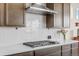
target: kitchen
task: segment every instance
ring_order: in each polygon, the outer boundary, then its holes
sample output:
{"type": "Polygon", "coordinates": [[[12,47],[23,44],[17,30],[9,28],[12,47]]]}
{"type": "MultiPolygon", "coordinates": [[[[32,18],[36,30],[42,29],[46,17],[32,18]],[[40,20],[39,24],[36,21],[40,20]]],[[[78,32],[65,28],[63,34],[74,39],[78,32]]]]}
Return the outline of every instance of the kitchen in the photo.
{"type": "MultiPolygon", "coordinates": [[[[79,49],[78,44],[78,40],[72,40],[75,39],[73,38],[78,36],[77,31],[79,25],[77,25],[79,21],[78,22],[75,16],[74,18],[76,12],[75,9],[79,8],[78,4],[76,3],[44,3],[38,4],[40,3],[0,3],[0,27],[1,25],[0,30],[0,55],[3,56],[78,56],[79,54],[78,47],[79,49]],[[32,44],[32,46],[28,46],[30,45],[32,44]]],[[[79,13],[79,10],[78,11],[79,13]]]]}

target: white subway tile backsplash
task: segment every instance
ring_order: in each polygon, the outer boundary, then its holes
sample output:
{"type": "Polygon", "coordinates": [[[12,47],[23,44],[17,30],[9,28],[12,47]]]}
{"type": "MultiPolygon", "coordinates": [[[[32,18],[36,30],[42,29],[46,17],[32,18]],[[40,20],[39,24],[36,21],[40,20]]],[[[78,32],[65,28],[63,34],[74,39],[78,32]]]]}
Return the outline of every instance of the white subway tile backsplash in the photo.
{"type": "MultiPolygon", "coordinates": [[[[58,38],[58,41],[60,36],[57,34],[57,30],[59,29],[47,29],[45,28],[46,24],[42,23],[46,21],[44,19],[45,15],[44,17],[40,15],[28,14],[27,12],[26,17],[26,27],[22,28],[18,28],[17,31],[15,27],[11,27],[13,28],[9,27],[8,28],[6,27],[0,27],[0,46],[4,46],[8,45],[6,46],[10,45],[23,42],[35,41],[39,40],[37,41],[42,40],[47,40],[47,36],[50,35],[52,36],[52,40],[57,40],[58,38]],[[39,20],[40,24],[39,22],[40,26],[38,28],[36,24],[35,23],[36,27],[33,28],[33,26],[32,22],[28,22],[30,21],[34,21],[34,20],[39,20]],[[29,24],[29,25],[28,26],[28,24],[29,24]],[[41,27],[42,26],[44,27],[41,27]]],[[[37,22],[39,21],[36,21],[37,22]]]]}

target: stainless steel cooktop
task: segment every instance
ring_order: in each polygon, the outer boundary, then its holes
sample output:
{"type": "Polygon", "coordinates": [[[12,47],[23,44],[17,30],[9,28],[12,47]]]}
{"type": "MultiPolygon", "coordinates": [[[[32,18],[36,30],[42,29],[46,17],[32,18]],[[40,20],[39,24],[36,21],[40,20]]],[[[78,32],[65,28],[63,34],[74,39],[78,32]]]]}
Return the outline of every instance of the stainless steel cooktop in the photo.
{"type": "Polygon", "coordinates": [[[59,43],[55,41],[51,41],[45,40],[44,41],[40,41],[30,42],[26,42],[22,44],[25,45],[35,48],[36,47],[37,47],[50,45],[58,44],[59,43]]]}

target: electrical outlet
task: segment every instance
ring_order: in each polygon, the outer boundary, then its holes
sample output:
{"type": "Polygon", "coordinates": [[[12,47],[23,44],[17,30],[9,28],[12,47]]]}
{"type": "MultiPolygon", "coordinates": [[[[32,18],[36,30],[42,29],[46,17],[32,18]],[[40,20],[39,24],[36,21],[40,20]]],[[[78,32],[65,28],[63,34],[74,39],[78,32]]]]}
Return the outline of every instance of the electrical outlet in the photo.
{"type": "Polygon", "coordinates": [[[51,39],[51,35],[48,35],[48,39],[51,39]]]}

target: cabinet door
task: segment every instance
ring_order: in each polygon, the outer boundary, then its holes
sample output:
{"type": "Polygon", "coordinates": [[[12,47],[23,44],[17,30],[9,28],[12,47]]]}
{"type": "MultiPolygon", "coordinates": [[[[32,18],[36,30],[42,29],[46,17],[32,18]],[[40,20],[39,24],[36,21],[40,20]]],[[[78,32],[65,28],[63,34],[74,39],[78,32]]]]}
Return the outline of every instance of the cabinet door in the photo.
{"type": "Polygon", "coordinates": [[[54,10],[58,11],[57,12],[57,14],[54,14],[54,27],[59,28],[63,27],[62,26],[62,3],[55,3],[54,6],[54,10]]]}
{"type": "MultiPolygon", "coordinates": [[[[46,28],[50,28],[54,27],[54,15],[47,14],[46,17],[46,28]]],[[[47,3],[46,6],[50,9],[54,10],[54,3],[47,3]]]]}
{"type": "Polygon", "coordinates": [[[74,48],[73,50],[72,48],[72,56],[78,56],[78,48],[74,48]]]}
{"type": "Polygon", "coordinates": [[[63,45],[62,48],[62,56],[71,56],[71,45],[69,44],[67,45],[63,45]]]}
{"type": "Polygon", "coordinates": [[[35,56],[56,56],[61,55],[61,48],[59,45],[59,47],[55,47],[42,49],[38,50],[35,51],[35,56]],[[58,51],[59,53],[57,53],[58,51]],[[60,51],[60,52],[59,52],[59,51],[60,51]]]}
{"type": "Polygon", "coordinates": [[[73,43],[72,46],[72,56],[78,56],[78,43],[73,43]]]}
{"type": "Polygon", "coordinates": [[[61,51],[56,51],[58,52],[48,54],[47,56],[61,56],[61,51]]]}
{"type": "Polygon", "coordinates": [[[31,50],[30,52],[26,52],[18,53],[10,55],[7,56],[33,56],[33,52],[31,50]]]}
{"type": "Polygon", "coordinates": [[[6,4],[0,3],[0,26],[4,25],[4,17],[5,19],[4,14],[4,5],[6,4]]]}
{"type": "Polygon", "coordinates": [[[46,15],[46,28],[50,28],[54,27],[54,15],[48,15],[50,14],[46,15]]]}
{"type": "Polygon", "coordinates": [[[60,28],[62,27],[62,3],[48,3],[46,4],[49,9],[56,10],[57,12],[57,14],[50,15],[46,15],[46,22],[47,28],[53,28],[51,27],[60,28]]]}
{"type": "Polygon", "coordinates": [[[57,11],[57,14],[50,15],[46,15],[46,18],[47,22],[46,20],[47,28],[55,27],[56,28],[64,28],[62,27],[67,28],[71,27],[70,26],[70,4],[68,3],[48,3],[47,6],[49,9],[52,9],[57,11]]]}
{"type": "Polygon", "coordinates": [[[70,51],[72,50],[70,50],[62,52],[62,56],[71,56],[71,52],[70,51]]]}
{"type": "Polygon", "coordinates": [[[69,3],[65,3],[61,6],[63,6],[63,16],[62,14],[63,20],[62,19],[63,22],[63,27],[69,28],[70,26],[70,4],[69,3]]]}
{"type": "Polygon", "coordinates": [[[24,26],[24,4],[22,3],[7,3],[6,6],[6,25],[11,26],[24,26]]]}

